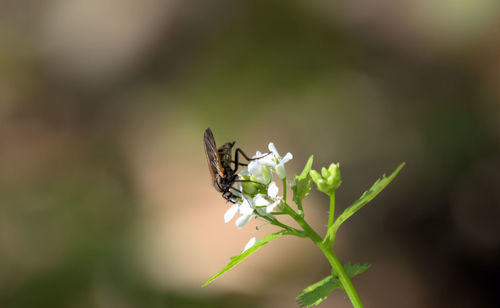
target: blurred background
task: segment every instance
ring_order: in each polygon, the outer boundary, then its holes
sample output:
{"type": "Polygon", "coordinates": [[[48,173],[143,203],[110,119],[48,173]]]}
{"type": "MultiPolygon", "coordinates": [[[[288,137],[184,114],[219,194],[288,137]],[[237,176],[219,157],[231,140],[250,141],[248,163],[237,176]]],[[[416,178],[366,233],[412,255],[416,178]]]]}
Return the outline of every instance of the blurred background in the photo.
{"type": "MultiPolygon", "coordinates": [[[[378,197],[339,230],[335,247],[341,261],[370,262],[373,268],[353,280],[366,307],[500,307],[500,34],[500,4],[497,0],[425,1],[359,0],[328,2],[316,1],[49,0],[5,0],[0,2],[0,307],[295,307],[295,298],[303,288],[329,275],[329,265],[312,243],[298,238],[279,238],[204,289],[199,286],[219,270],[254,236],[261,238],[277,229],[256,220],[238,231],[232,222],[224,225],[223,215],[229,206],[212,187],[202,147],[203,131],[211,126],[218,144],[233,140],[249,154],[265,150],[272,140],[283,155],[289,151],[295,154],[287,169],[290,175],[301,171],[309,154],[315,154],[314,169],[340,161],[344,182],[337,194],[337,212],[341,212],[380,176],[392,172],[401,161],[408,163],[397,178],[378,197]]],[[[329,201],[314,190],[304,204],[306,217],[317,231],[324,235],[329,201]]],[[[346,296],[336,290],[321,307],[351,307],[346,296]]]]}

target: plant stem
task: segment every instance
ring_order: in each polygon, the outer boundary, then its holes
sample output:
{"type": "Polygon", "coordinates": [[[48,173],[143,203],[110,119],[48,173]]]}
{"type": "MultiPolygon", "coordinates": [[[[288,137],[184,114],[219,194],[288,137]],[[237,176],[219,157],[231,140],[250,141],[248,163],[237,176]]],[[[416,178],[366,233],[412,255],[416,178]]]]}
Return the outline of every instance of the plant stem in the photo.
{"type": "Polygon", "coordinates": [[[287,192],[286,177],[282,179],[283,194],[283,198],[285,205],[287,201],[287,192]]]}
{"type": "Polygon", "coordinates": [[[340,281],[354,308],[362,308],[364,307],[360,299],[358,294],[339,260],[334,253],[329,243],[323,243],[321,238],[317,232],[298,214],[287,204],[285,204],[284,210],[288,212],[293,219],[299,224],[308,235],[309,238],[318,246],[325,256],[331,265],[333,270],[337,274],[340,281]]]}
{"type": "Polygon", "coordinates": [[[295,235],[299,237],[308,237],[308,235],[305,231],[299,230],[290,226],[284,224],[278,221],[277,219],[262,215],[260,217],[267,221],[271,224],[277,226],[278,226],[288,231],[290,235],[295,235]]]}
{"type": "Polygon", "coordinates": [[[328,231],[332,225],[334,221],[335,203],[335,193],[333,192],[330,196],[330,205],[329,212],[328,227],[328,231]]]}
{"type": "Polygon", "coordinates": [[[324,238],[323,243],[324,243],[331,247],[333,244],[335,237],[334,229],[333,229],[335,210],[335,192],[334,192],[330,195],[330,205],[328,223],[327,233],[324,238]]]}
{"type": "Polygon", "coordinates": [[[285,203],[284,206],[284,211],[286,211],[303,229],[308,235],[315,243],[317,242],[321,243],[322,239],[321,238],[303,218],[302,216],[301,216],[292,209],[289,205],[285,203]]]}
{"type": "Polygon", "coordinates": [[[334,253],[330,247],[325,245],[321,243],[315,243],[319,247],[326,257],[337,275],[354,308],[362,308],[364,307],[358,294],[339,260],[334,253]]]}

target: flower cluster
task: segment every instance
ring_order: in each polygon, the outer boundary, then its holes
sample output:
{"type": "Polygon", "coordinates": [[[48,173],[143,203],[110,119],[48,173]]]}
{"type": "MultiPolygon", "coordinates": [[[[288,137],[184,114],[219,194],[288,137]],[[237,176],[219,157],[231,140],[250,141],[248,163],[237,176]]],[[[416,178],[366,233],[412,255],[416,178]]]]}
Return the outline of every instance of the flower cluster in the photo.
{"type": "Polygon", "coordinates": [[[237,228],[240,229],[253,217],[264,217],[262,216],[272,217],[271,213],[277,211],[282,205],[282,197],[278,196],[279,188],[273,180],[273,172],[281,179],[286,178],[286,172],[284,164],[293,158],[292,154],[288,153],[283,157],[280,156],[273,143],[269,143],[269,153],[262,153],[258,151],[248,165],[248,169],[241,172],[239,177],[245,182],[238,182],[238,189],[242,192],[241,197],[224,215],[224,220],[226,223],[232,220],[236,214],[242,215],[236,221],[237,228]]]}
{"type": "Polygon", "coordinates": [[[315,170],[311,170],[310,175],[312,179],[316,184],[319,191],[323,192],[331,196],[340,185],[341,183],[341,179],[340,168],[339,163],[335,164],[331,163],[328,169],[324,167],[321,170],[321,174],[315,170]]]}

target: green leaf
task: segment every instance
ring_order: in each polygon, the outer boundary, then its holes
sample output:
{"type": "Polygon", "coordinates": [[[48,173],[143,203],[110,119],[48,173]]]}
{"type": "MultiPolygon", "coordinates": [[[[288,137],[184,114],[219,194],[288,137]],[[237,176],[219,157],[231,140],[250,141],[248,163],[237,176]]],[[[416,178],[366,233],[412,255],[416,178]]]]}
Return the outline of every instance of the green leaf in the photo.
{"type": "Polygon", "coordinates": [[[313,155],[311,155],[308,160],[303,170],[299,176],[298,177],[303,179],[307,177],[308,177],[309,174],[311,170],[313,162],[313,155]]]}
{"type": "Polygon", "coordinates": [[[297,296],[296,301],[300,307],[306,307],[315,306],[319,304],[328,297],[328,296],[334,289],[341,288],[340,281],[336,280],[330,275],[322,280],[311,285],[304,289],[302,293],[297,296]]]}
{"type": "Polygon", "coordinates": [[[404,167],[405,163],[401,163],[393,173],[388,177],[385,176],[385,174],[374,183],[369,190],[365,191],[360,198],[347,208],[344,211],[337,219],[332,226],[335,233],[341,224],[359,210],[376,196],[392,181],[403,167],[404,167]]]}
{"type": "Polygon", "coordinates": [[[230,262],[220,271],[215,275],[205,282],[202,286],[203,288],[209,284],[218,277],[241,262],[247,257],[272,240],[276,238],[290,233],[286,230],[282,230],[282,231],[274,233],[270,235],[259,240],[255,245],[238,255],[234,256],[230,258],[230,262]]]}
{"type": "MultiPolygon", "coordinates": [[[[322,280],[311,285],[304,289],[303,291],[296,299],[300,307],[309,307],[317,305],[327,298],[332,291],[336,289],[343,289],[337,275],[330,275],[322,280]]],[[[348,262],[344,266],[345,271],[350,278],[356,275],[360,274],[368,269],[371,265],[366,263],[366,264],[352,264],[348,262]]]]}
{"type": "Polygon", "coordinates": [[[362,264],[358,263],[352,264],[349,262],[348,262],[344,265],[344,269],[349,277],[352,277],[362,273],[371,267],[371,264],[366,263],[362,264]]]}
{"type": "Polygon", "coordinates": [[[292,186],[293,195],[293,199],[296,204],[300,204],[302,200],[308,195],[311,188],[311,178],[309,174],[311,170],[313,162],[313,155],[311,155],[306,164],[301,174],[295,176],[295,180],[292,186]]]}

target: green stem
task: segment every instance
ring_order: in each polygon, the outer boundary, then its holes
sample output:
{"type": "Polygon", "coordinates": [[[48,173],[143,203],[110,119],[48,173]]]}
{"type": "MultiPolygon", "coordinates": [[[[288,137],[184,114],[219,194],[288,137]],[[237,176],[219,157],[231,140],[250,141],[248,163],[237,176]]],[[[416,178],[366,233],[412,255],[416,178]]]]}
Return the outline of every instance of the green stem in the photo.
{"type": "Polygon", "coordinates": [[[335,192],[334,192],[330,195],[330,205],[328,223],[327,233],[323,241],[323,242],[329,246],[332,246],[335,238],[335,233],[333,228],[335,212],[335,192]]]}
{"type": "Polygon", "coordinates": [[[362,308],[364,307],[358,294],[339,260],[334,253],[330,247],[325,245],[321,243],[316,243],[330,263],[333,269],[337,275],[354,308],[362,308]]]}
{"type": "Polygon", "coordinates": [[[335,193],[333,192],[330,196],[330,204],[329,215],[328,224],[328,228],[329,230],[334,221],[335,203],[335,193]]]}
{"type": "Polygon", "coordinates": [[[333,270],[337,274],[340,281],[354,308],[362,308],[364,307],[358,295],[356,290],[353,285],[339,260],[336,256],[331,248],[331,245],[322,243],[322,239],[316,231],[297,213],[287,204],[285,204],[284,210],[288,212],[293,219],[299,224],[308,235],[307,236],[318,246],[325,256],[331,265],[333,270]]]}
{"type": "Polygon", "coordinates": [[[288,215],[288,213],[286,212],[272,212],[271,214],[275,216],[284,215],[288,215]]]}
{"type": "Polygon", "coordinates": [[[315,243],[317,242],[321,243],[322,240],[318,233],[304,220],[302,216],[301,216],[292,209],[289,205],[285,203],[284,206],[284,211],[286,211],[303,229],[308,235],[315,243]]]}
{"type": "Polygon", "coordinates": [[[303,202],[300,201],[296,202],[298,209],[298,214],[300,217],[304,217],[304,213],[302,207],[302,203],[303,202]]]}
{"type": "Polygon", "coordinates": [[[299,237],[308,237],[307,233],[303,231],[284,224],[278,221],[277,219],[268,217],[263,215],[264,216],[259,216],[262,218],[266,220],[273,225],[278,226],[286,230],[291,234],[295,235],[299,237]]]}
{"type": "Polygon", "coordinates": [[[283,195],[283,200],[286,205],[287,199],[287,193],[286,178],[284,178],[282,179],[283,195]]]}

